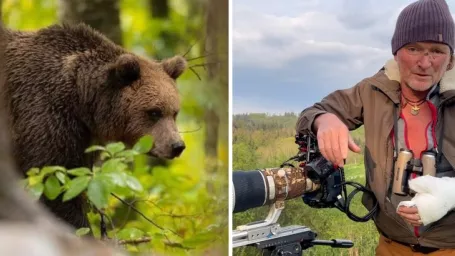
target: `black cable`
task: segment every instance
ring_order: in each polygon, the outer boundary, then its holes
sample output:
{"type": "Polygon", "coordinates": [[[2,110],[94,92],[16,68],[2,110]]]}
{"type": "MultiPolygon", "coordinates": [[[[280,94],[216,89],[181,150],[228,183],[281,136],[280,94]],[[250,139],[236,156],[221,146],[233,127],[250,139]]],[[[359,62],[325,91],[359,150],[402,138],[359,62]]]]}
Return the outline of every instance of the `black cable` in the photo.
{"type": "MultiPolygon", "coordinates": [[[[341,183],[333,186],[336,187],[342,186],[341,196],[333,205],[338,209],[343,212],[352,220],[358,222],[366,222],[370,220],[376,212],[379,206],[378,202],[373,192],[364,186],[359,183],[345,180],[345,174],[343,168],[337,168],[341,175],[341,183]],[[350,211],[350,204],[354,196],[359,192],[369,193],[372,197],[374,201],[374,206],[368,213],[361,217],[356,215],[350,211]],[[348,196],[346,185],[350,185],[355,188],[348,196]]],[[[300,159],[299,153],[296,156],[292,157],[285,161],[280,165],[280,169],[286,166],[294,167],[295,166],[287,162],[294,160],[295,161],[300,161],[304,160],[308,163],[309,159],[300,159]]],[[[321,188],[322,190],[322,195],[324,196],[328,195],[327,191],[328,187],[323,185],[321,188]]]]}
{"type": "Polygon", "coordinates": [[[378,207],[378,203],[376,199],[375,200],[375,204],[373,208],[367,214],[362,217],[360,217],[351,212],[349,207],[351,202],[354,197],[358,192],[362,192],[371,194],[373,198],[375,198],[373,193],[373,192],[369,190],[364,186],[359,183],[351,181],[345,181],[344,169],[340,169],[341,175],[341,183],[334,187],[342,186],[342,190],[344,197],[342,194],[342,200],[343,202],[339,204],[335,204],[336,207],[343,212],[352,220],[358,222],[365,222],[371,219],[371,218],[376,212],[378,207]],[[347,193],[346,185],[350,185],[357,189],[352,191],[348,196],[347,193]]]}

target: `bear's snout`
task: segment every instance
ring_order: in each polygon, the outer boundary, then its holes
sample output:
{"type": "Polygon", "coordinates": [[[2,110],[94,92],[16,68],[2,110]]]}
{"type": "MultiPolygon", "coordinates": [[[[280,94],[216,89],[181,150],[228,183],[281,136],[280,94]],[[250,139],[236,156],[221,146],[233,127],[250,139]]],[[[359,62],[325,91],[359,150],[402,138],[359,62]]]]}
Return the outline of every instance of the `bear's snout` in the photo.
{"type": "Polygon", "coordinates": [[[172,157],[176,157],[180,156],[182,152],[183,152],[186,147],[184,142],[183,141],[179,141],[175,143],[174,143],[171,145],[172,149],[172,157]]]}

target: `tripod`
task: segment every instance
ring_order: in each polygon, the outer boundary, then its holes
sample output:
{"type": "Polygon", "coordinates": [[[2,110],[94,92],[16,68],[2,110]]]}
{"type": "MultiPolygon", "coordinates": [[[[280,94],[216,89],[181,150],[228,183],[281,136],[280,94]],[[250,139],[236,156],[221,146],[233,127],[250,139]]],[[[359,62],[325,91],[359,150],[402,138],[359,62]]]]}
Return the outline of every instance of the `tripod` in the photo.
{"type": "Polygon", "coordinates": [[[292,227],[283,228],[283,233],[277,237],[272,239],[259,242],[257,242],[254,246],[264,251],[262,255],[267,256],[298,256],[303,255],[303,251],[315,245],[325,245],[330,246],[333,248],[351,248],[354,244],[349,240],[338,239],[326,240],[316,240],[317,234],[308,228],[301,226],[290,226],[292,227]]]}

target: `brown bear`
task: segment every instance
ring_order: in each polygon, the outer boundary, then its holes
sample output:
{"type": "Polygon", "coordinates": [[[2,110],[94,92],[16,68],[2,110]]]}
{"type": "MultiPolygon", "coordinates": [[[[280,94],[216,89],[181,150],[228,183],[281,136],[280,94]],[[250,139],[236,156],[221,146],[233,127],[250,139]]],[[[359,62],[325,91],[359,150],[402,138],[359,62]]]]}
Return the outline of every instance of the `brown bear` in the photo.
{"type": "MultiPolygon", "coordinates": [[[[176,127],[176,120],[180,107],[179,94],[176,85],[176,79],[185,71],[187,63],[183,57],[177,56],[160,61],[147,59],[132,53],[115,44],[104,36],[86,25],[51,25],[33,32],[28,32],[6,29],[6,38],[1,42],[3,53],[1,72],[5,79],[1,89],[6,105],[13,139],[13,152],[18,166],[23,174],[32,167],[58,165],[70,168],[86,166],[91,167],[94,159],[87,156],[84,152],[93,142],[106,143],[113,141],[122,141],[131,147],[141,136],[151,134],[155,141],[150,155],[163,159],[171,159],[180,155],[186,147],[176,127]]],[[[60,198],[50,201],[41,198],[55,215],[76,228],[87,227],[88,223],[83,208],[83,202],[80,197],[63,204],[60,198]]]]}

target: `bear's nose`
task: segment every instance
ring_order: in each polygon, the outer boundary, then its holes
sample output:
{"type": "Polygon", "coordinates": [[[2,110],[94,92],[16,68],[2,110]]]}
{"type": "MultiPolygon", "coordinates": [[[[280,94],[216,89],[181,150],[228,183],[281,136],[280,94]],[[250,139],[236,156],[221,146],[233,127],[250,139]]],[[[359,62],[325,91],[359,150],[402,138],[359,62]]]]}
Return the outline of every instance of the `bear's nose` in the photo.
{"type": "Polygon", "coordinates": [[[178,157],[182,153],[185,148],[186,147],[184,142],[183,141],[179,141],[179,142],[174,143],[171,145],[172,149],[172,154],[174,157],[178,157]]]}

